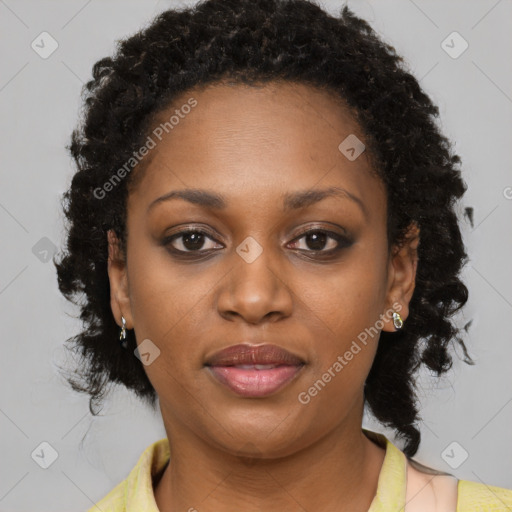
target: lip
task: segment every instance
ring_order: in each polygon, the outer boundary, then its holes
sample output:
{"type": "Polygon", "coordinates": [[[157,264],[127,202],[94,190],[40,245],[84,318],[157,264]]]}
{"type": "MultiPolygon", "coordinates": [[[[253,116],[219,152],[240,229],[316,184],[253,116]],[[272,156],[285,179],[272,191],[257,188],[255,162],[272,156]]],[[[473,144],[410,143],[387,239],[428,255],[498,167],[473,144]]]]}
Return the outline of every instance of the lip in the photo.
{"type": "Polygon", "coordinates": [[[253,364],[298,365],[305,363],[301,358],[279,346],[271,344],[252,345],[247,343],[243,343],[228,347],[213,354],[206,362],[206,366],[231,366],[253,364]]]}
{"type": "Polygon", "coordinates": [[[209,358],[205,364],[206,367],[216,380],[238,395],[246,397],[262,397],[270,395],[282,389],[298,374],[305,364],[301,358],[279,346],[267,344],[261,345],[238,344],[219,351],[209,358]]]}

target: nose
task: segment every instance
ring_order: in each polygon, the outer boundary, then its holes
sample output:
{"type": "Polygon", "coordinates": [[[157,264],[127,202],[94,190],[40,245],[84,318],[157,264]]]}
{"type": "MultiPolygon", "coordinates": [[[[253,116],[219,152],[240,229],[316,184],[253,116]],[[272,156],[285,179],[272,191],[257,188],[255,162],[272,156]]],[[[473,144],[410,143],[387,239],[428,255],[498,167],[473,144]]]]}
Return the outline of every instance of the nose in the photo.
{"type": "Polygon", "coordinates": [[[232,270],[228,272],[225,279],[221,280],[222,287],[219,293],[217,305],[219,313],[222,317],[232,321],[237,318],[241,318],[246,322],[252,324],[258,324],[265,321],[276,321],[291,315],[293,304],[293,295],[289,276],[284,274],[282,267],[277,260],[277,255],[266,249],[253,261],[247,261],[236,253],[233,255],[234,259],[232,270]]]}

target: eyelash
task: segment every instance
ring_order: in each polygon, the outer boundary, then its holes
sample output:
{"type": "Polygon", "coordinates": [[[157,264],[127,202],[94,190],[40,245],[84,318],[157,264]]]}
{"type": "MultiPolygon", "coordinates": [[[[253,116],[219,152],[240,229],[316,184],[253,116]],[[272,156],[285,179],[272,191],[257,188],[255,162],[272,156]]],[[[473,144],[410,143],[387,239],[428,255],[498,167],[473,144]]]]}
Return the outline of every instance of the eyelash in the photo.
{"type": "MultiPolygon", "coordinates": [[[[290,242],[297,242],[309,234],[318,233],[326,234],[328,238],[334,239],[339,245],[335,248],[327,251],[323,250],[312,250],[298,249],[299,252],[306,253],[320,254],[324,256],[333,256],[345,248],[352,246],[352,241],[343,235],[323,229],[317,228],[306,230],[300,233],[290,242]]],[[[204,235],[213,241],[218,243],[209,232],[201,229],[188,229],[176,233],[166,238],[162,241],[162,245],[169,247],[169,251],[178,257],[185,258],[190,258],[190,255],[197,255],[201,254],[206,255],[216,250],[214,249],[191,251],[192,250],[185,251],[177,249],[171,246],[172,242],[188,234],[197,234],[204,235]]]]}

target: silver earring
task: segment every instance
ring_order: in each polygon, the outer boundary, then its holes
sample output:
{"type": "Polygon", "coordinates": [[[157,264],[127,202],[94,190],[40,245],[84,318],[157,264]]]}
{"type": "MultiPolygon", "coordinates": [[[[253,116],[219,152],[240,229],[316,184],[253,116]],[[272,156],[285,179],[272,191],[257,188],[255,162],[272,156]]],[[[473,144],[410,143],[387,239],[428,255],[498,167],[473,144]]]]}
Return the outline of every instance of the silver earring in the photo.
{"type": "Polygon", "coordinates": [[[124,317],[122,315],[121,319],[122,321],[122,325],[119,339],[121,347],[125,349],[127,348],[126,333],[126,321],[124,317]]]}
{"type": "Polygon", "coordinates": [[[395,312],[393,312],[393,322],[395,329],[399,330],[400,329],[403,327],[403,321],[399,313],[395,312]]]}

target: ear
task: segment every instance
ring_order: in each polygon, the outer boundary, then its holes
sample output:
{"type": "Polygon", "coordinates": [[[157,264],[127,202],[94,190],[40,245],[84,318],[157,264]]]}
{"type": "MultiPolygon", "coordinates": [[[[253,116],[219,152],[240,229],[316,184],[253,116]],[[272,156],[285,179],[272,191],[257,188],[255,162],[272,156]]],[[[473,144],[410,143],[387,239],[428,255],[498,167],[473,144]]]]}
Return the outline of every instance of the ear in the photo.
{"type": "Polygon", "coordinates": [[[121,253],[119,242],[113,230],[109,230],[107,234],[108,238],[108,273],[110,284],[110,302],[112,311],[118,325],[122,327],[121,315],[126,319],[126,328],[129,329],[133,328],[133,321],[129,296],[129,291],[127,275],[126,262],[121,253]]]}
{"type": "Polygon", "coordinates": [[[390,258],[388,270],[388,280],[386,300],[386,310],[382,318],[384,322],[383,331],[393,332],[397,329],[393,326],[392,311],[399,313],[404,323],[409,313],[409,303],[412,297],[414,291],[418,258],[417,251],[420,239],[419,235],[420,231],[416,223],[412,222],[408,229],[405,241],[401,247],[394,247],[390,258]]]}

